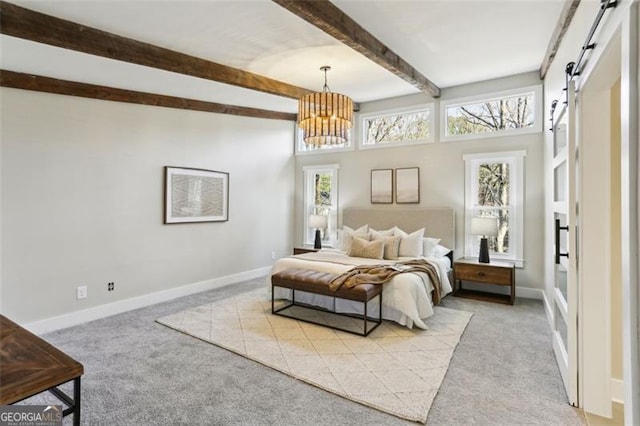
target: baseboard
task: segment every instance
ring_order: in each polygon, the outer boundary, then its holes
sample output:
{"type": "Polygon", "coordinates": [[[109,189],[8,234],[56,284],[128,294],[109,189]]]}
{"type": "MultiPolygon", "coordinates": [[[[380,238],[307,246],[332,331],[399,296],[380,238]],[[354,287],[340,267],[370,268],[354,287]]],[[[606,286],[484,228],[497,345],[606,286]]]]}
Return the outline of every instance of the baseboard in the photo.
{"type": "Polygon", "coordinates": [[[623,380],[611,378],[611,394],[612,402],[624,404],[624,384],[623,380]]]}
{"type": "Polygon", "coordinates": [[[78,311],[25,324],[24,327],[35,334],[41,334],[73,326],[128,311],[175,299],[181,297],[264,276],[270,272],[271,266],[211,279],[161,291],[134,297],[78,311]]]}
{"type": "Polygon", "coordinates": [[[544,306],[546,315],[549,323],[550,328],[553,330],[554,328],[554,314],[551,303],[547,297],[546,292],[542,292],[544,306]]]}
{"type": "Polygon", "coordinates": [[[535,288],[523,287],[516,286],[516,297],[523,298],[542,300],[544,300],[544,294],[543,290],[535,288]]]}

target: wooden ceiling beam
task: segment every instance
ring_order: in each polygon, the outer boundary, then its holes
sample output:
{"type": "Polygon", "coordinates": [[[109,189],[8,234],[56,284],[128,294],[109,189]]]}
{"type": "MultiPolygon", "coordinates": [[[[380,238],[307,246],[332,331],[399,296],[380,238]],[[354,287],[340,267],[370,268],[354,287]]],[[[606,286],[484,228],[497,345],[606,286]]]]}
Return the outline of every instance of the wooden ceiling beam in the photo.
{"type": "Polygon", "coordinates": [[[297,99],[313,91],[259,75],[167,49],[86,26],[20,7],[4,1],[0,1],[0,32],[7,35],[76,51],[131,63],[209,80],[285,97],[297,99]]]}
{"type": "Polygon", "coordinates": [[[380,41],[328,0],[271,0],[330,35],[416,87],[435,98],[440,97],[440,88],[380,41]]]}
{"type": "Polygon", "coordinates": [[[544,79],[558,51],[559,47],[581,1],[582,0],[565,0],[564,6],[553,32],[545,53],[540,69],[540,79],[544,79]]]}
{"type": "Polygon", "coordinates": [[[4,70],[0,70],[0,86],[4,87],[57,94],[103,100],[172,108],[234,115],[257,118],[296,121],[297,114],[215,103],[178,97],[140,92],[90,84],[74,82],[41,76],[4,70]]]}

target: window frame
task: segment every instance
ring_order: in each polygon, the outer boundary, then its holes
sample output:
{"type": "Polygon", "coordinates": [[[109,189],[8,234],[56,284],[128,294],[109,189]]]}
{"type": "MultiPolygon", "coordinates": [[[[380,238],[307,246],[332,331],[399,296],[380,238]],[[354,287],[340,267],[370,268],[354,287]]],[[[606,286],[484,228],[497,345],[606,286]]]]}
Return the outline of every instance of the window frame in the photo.
{"type": "Polygon", "coordinates": [[[294,155],[297,156],[313,155],[326,154],[338,152],[355,151],[355,144],[353,140],[354,136],[354,126],[350,129],[349,134],[349,146],[343,147],[338,147],[326,149],[311,150],[307,150],[303,149],[304,145],[304,142],[302,138],[302,129],[295,122],[294,127],[294,155]]]}
{"type": "Polygon", "coordinates": [[[526,156],[526,150],[518,150],[464,155],[465,169],[465,200],[464,235],[465,257],[477,259],[478,253],[477,236],[470,233],[471,225],[471,219],[475,216],[477,188],[477,171],[480,164],[490,162],[502,162],[510,164],[510,194],[509,217],[510,253],[506,255],[492,252],[490,254],[491,259],[513,262],[518,269],[524,267],[524,187],[525,169],[524,160],[526,156]]]}
{"type": "Polygon", "coordinates": [[[436,111],[434,103],[425,103],[406,107],[400,107],[359,114],[358,121],[358,132],[360,136],[358,139],[358,149],[364,150],[371,149],[382,149],[405,146],[412,146],[433,143],[435,142],[435,117],[436,111]],[[364,141],[367,136],[366,125],[366,121],[391,115],[395,115],[421,112],[427,110],[430,112],[429,117],[429,134],[427,138],[413,141],[406,141],[390,143],[372,144],[368,144],[364,141]]]}
{"type": "Polygon", "coordinates": [[[311,165],[303,167],[304,182],[303,193],[303,216],[302,225],[303,223],[302,241],[303,245],[313,245],[315,232],[308,228],[309,216],[315,213],[315,205],[310,197],[314,192],[314,182],[310,177],[318,173],[327,172],[331,172],[331,203],[330,212],[328,216],[328,225],[326,233],[328,234],[328,240],[323,242],[323,246],[328,247],[332,247],[337,235],[338,198],[339,172],[339,164],[326,164],[322,165],[311,165]]]}
{"type": "Polygon", "coordinates": [[[519,88],[473,96],[443,100],[440,103],[440,142],[463,141],[474,139],[482,139],[509,136],[536,133],[542,132],[543,115],[542,111],[543,105],[542,85],[534,85],[519,88]],[[533,92],[534,100],[534,124],[530,127],[511,129],[499,130],[491,132],[475,133],[460,135],[447,135],[447,108],[476,103],[488,102],[505,98],[528,94],[533,92]]]}

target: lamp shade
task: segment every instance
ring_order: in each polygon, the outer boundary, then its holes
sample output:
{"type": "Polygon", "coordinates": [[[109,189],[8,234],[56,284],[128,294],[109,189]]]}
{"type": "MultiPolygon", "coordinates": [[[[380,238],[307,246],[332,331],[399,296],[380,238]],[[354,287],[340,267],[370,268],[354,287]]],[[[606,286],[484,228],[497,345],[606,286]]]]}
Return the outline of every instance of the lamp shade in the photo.
{"type": "Polygon", "coordinates": [[[332,67],[324,66],[319,69],[325,73],[325,82],[322,92],[306,94],[299,99],[298,108],[298,126],[302,129],[304,142],[309,146],[318,147],[325,145],[338,145],[348,142],[349,136],[349,130],[352,126],[353,118],[353,102],[348,96],[330,91],[327,82],[327,72],[332,67]]]}
{"type": "Polygon", "coordinates": [[[327,226],[327,216],[323,215],[310,215],[308,224],[309,228],[320,229],[325,229],[327,226]]]}
{"type": "Polygon", "coordinates": [[[471,221],[471,233],[475,235],[492,236],[496,236],[498,232],[498,226],[496,218],[474,217],[471,221]]]}

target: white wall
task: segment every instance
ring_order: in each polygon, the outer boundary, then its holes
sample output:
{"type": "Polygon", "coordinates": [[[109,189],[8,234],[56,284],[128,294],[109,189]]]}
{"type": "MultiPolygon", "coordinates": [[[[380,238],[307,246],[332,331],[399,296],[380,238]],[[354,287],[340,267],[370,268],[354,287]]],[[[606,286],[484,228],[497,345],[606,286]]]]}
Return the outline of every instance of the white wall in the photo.
{"type": "MultiPolygon", "coordinates": [[[[463,257],[464,195],[464,167],[463,154],[513,150],[526,150],[525,167],[525,216],[524,247],[525,267],[516,271],[517,286],[542,289],[543,253],[543,141],[540,133],[526,135],[490,138],[465,141],[437,142],[425,145],[349,151],[345,152],[296,156],[296,211],[295,242],[301,245],[303,232],[302,218],[303,176],[302,168],[307,165],[340,163],[339,176],[339,208],[370,206],[370,170],[380,168],[420,167],[420,204],[414,207],[453,207],[456,211],[456,257],[463,257]]],[[[493,92],[540,84],[537,73],[528,73],[506,78],[444,89],[442,93],[442,100],[493,92]]],[[[427,95],[412,95],[386,100],[361,104],[361,113],[365,113],[387,109],[433,102],[427,95]]],[[[439,134],[438,120],[436,116],[435,135],[439,134]]],[[[391,209],[399,207],[393,205],[375,207],[391,209]]],[[[435,102],[438,117],[439,103],[435,102]]],[[[404,209],[413,205],[403,205],[404,209]]]]}
{"type": "Polygon", "coordinates": [[[294,125],[286,121],[258,119],[69,97],[2,88],[2,126],[2,253],[1,312],[21,324],[122,300],[269,266],[273,250],[278,257],[289,252],[292,240],[292,210],[294,166],[292,141],[294,125]],[[182,166],[230,172],[230,221],[222,223],[163,225],[163,166],[182,166]],[[76,286],[88,285],[88,299],[76,300],[76,286]],[[107,293],[107,284],[115,281],[115,291],[107,293]]]}

